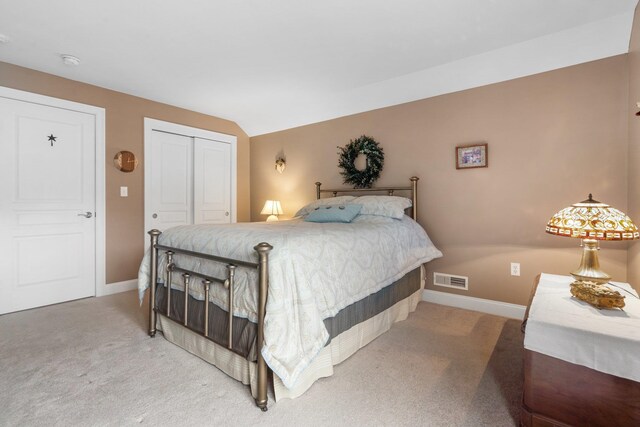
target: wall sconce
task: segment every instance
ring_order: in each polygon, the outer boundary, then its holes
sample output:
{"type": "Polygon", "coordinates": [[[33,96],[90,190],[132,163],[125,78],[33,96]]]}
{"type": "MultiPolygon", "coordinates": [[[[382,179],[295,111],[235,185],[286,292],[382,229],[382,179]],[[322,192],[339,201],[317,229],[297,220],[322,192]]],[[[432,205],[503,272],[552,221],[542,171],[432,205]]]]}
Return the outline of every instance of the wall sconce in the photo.
{"type": "Polygon", "coordinates": [[[286,160],[284,156],[282,155],[278,155],[275,162],[275,168],[279,173],[283,173],[286,167],[286,160]]]}

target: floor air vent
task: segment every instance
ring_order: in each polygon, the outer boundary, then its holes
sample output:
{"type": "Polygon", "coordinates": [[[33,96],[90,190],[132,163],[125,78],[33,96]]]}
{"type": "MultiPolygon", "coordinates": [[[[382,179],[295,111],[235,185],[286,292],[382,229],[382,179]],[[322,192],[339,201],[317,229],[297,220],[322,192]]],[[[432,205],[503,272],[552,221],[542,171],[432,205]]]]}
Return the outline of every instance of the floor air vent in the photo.
{"type": "Polygon", "coordinates": [[[468,290],[468,277],[452,275],[448,274],[434,272],[434,285],[439,286],[448,287],[457,289],[468,290]]]}

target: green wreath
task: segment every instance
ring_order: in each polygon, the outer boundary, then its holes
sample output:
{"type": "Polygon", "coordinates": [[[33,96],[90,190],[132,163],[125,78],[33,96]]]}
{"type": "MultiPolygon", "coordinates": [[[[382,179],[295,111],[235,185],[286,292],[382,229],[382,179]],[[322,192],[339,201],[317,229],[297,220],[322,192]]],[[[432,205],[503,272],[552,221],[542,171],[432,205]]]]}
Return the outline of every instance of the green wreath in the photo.
{"type": "Polygon", "coordinates": [[[345,184],[352,184],[356,188],[370,188],[374,182],[378,179],[382,170],[384,162],[384,154],[383,150],[373,138],[364,135],[354,140],[350,140],[350,143],[343,147],[339,147],[339,161],[338,166],[343,170],[339,173],[343,176],[345,184]],[[355,161],[359,154],[365,155],[367,164],[365,170],[360,170],[355,167],[355,161]]]}

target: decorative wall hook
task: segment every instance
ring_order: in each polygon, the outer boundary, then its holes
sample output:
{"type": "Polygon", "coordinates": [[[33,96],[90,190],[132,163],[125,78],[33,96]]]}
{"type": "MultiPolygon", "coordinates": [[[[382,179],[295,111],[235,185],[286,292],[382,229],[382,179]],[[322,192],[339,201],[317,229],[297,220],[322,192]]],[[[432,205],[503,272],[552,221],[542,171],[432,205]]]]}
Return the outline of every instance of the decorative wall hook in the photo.
{"type": "Polygon", "coordinates": [[[51,134],[46,138],[48,138],[48,142],[50,142],[52,148],[54,145],[54,141],[55,143],[57,139],[58,138],[51,134]]]}
{"type": "Polygon", "coordinates": [[[275,168],[279,173],[283,173],[286,167],[286,159],[284,155],[285,154],[279,153],[277,157],[276,158],[275,164],[275,168]]]}

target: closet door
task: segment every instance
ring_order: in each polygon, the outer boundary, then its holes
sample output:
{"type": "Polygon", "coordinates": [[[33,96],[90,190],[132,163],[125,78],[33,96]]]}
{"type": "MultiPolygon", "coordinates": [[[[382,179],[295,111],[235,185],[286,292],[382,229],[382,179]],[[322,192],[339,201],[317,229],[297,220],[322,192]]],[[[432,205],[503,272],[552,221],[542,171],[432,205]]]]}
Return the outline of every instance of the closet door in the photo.
{"type": "MultiPolygon", "coordinates": [[[[152,119],[145,118],[145,233],[152,229],[163,231],[171,227],[190,224],[213,224],[236,222],[235,206],[236,194],[236,148],[237,138],[233,136],[152,119]]],[[[148,235],[145,234],[146,247],[149,242],[148,235]]]]}
{"type": "Polygon", "coordinates": [[[191,137],[187,136],[154,130],[151,134],[150,146],[146,147],[148,157],[145,163],[145,172],[150,181],[145,184],[145,197],[146,201],[145,220],[147,231],[153,228],[163,230],[175,226],[193,223],[193,142],[191,137]]]}
{"type": "Polygon", "coordinates": [[[193,165],[194,205],[193,214],[194,224],[208,224],[231,223],[230,213],[231,207],[231,151],[229,143],[198,138],[194,138],[194,161],[193,165]]]}

